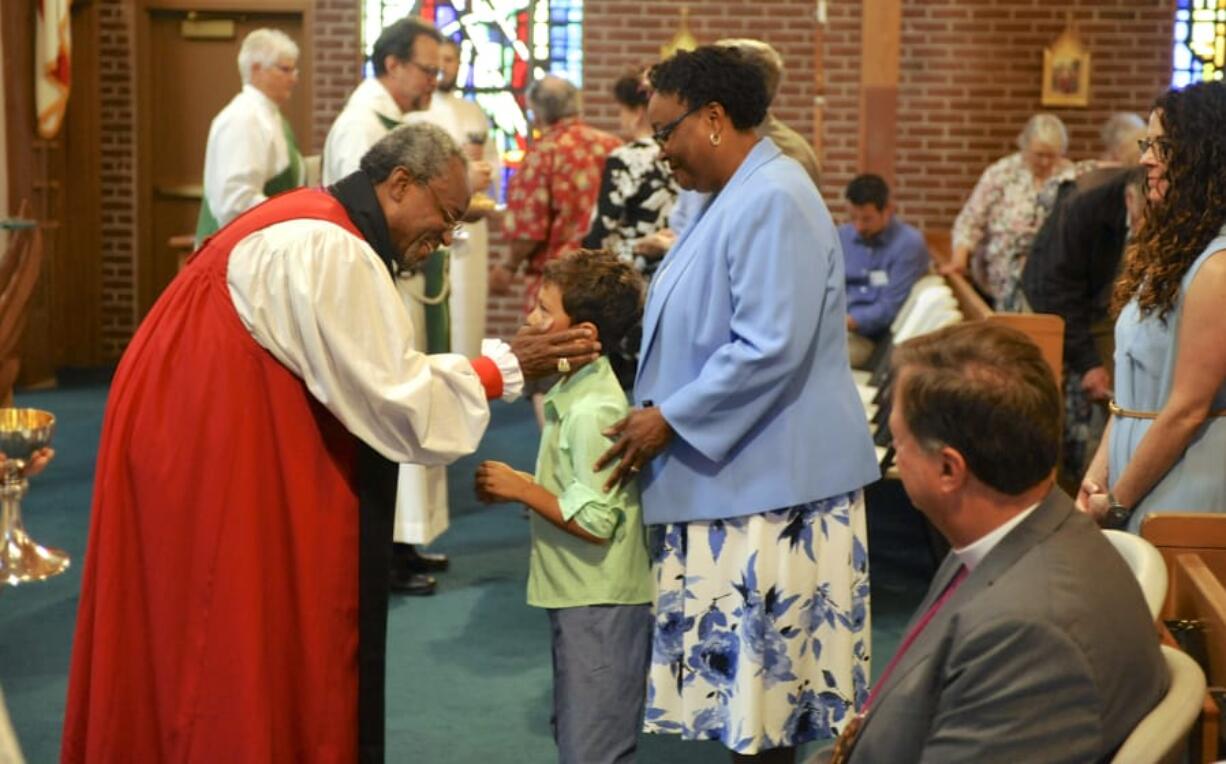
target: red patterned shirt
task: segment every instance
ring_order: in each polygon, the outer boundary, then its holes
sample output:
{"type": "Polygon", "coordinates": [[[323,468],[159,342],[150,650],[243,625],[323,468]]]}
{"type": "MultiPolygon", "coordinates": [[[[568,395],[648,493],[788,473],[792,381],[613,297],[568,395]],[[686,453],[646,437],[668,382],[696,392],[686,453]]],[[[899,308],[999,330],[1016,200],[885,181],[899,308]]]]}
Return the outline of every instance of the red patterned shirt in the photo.
{"type": "Polygon", "coordinates": [[[552,125],[526,154],[523,163],[510,182],[507,194],[507,212],[503,223],[506,239],[542,241],[546,244],[528,265],[528,292],[526,300],[529,310],[535,298],[541,270],[546,262],[579,248],[591,223],[599,192],[606,156],[622,142],[614,136],[589,126],[576,117],[564,119],[552,125]]]}

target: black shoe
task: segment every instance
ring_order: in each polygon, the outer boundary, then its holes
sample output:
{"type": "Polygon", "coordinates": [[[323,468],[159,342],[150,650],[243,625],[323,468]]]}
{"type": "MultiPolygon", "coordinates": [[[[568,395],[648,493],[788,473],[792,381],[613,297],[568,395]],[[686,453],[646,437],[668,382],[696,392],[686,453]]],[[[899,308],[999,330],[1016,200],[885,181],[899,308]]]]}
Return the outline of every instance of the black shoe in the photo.
{"type": "Polygon", "coordinates": [[[440,572],[448,570],[449,566],[449,559],[447,555],[439,553],[414,552],[416,553],[410,557],[409,565],[412,570],[420,572],[440,572]]]}
{"type": "Polygon", "coordinates": [[[429,596],[435,594],[437,583],[433,576],[416,573],[404,573],[393,570],[390,579],[390,591],[410,596],[429,596]]]}
{"type": "Polygon", "coordinates": [[[446,571],[449,567],[449,559],[445,554],[421,553],[415,545],[409,544],[396,543],[393,548],[393,567],[410,572],[425,573],[446,571]]]}

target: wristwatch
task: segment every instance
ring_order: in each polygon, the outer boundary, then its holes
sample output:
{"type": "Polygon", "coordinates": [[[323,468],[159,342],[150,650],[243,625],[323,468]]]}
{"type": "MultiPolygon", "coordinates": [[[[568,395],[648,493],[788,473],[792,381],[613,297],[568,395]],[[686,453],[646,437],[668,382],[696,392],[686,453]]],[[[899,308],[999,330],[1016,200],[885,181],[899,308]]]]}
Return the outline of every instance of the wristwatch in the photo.
{"type": "Polygon", "coordinates": [[[1121,529],[1127,526],[1134,509],[1126,507],[1120,503],[1113,493],[1108,492],[1108,508],[1101,521],[1102,527],[1110,529],[1121,529]]]}

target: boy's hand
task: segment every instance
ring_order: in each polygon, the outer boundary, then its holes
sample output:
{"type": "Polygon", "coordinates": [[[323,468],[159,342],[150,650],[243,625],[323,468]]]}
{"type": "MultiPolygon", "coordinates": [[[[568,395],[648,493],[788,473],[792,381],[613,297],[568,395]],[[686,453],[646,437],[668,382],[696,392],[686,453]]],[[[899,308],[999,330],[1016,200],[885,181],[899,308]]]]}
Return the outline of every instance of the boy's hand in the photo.
{"type": "Polygon", "coordinates": [[[484,503],[515,501],[522,501],[523,490],[535,483],[531,476],[515,470],[505,463],[494,461],[485,461],[478,467],[475,478],[475,487],[477,498],[484,503]]]}

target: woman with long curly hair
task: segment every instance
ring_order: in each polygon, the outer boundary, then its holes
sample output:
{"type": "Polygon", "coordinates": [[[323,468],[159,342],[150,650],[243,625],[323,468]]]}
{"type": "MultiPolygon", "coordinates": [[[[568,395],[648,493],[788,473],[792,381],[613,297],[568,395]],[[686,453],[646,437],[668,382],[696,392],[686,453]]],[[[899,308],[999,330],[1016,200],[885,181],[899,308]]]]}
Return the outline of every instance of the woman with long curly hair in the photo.
{"type": "Polygon", "coordinates": [[[1115,398],[1111,403],[1112,421],[1079,491],[1078,504],[1105,524],[1137,531],[1146,514],[1157,511],[1226,511],[1226,328],[1226,168],[1226,83],[1212,82],[1169,91],[1156,100],[1142,147],[1141,163],[1146,169],[1147,219],[1128,250],[1124,271],[1115,288],[1114,303],[1119,313],[1116,326],[1115,398]]]}

